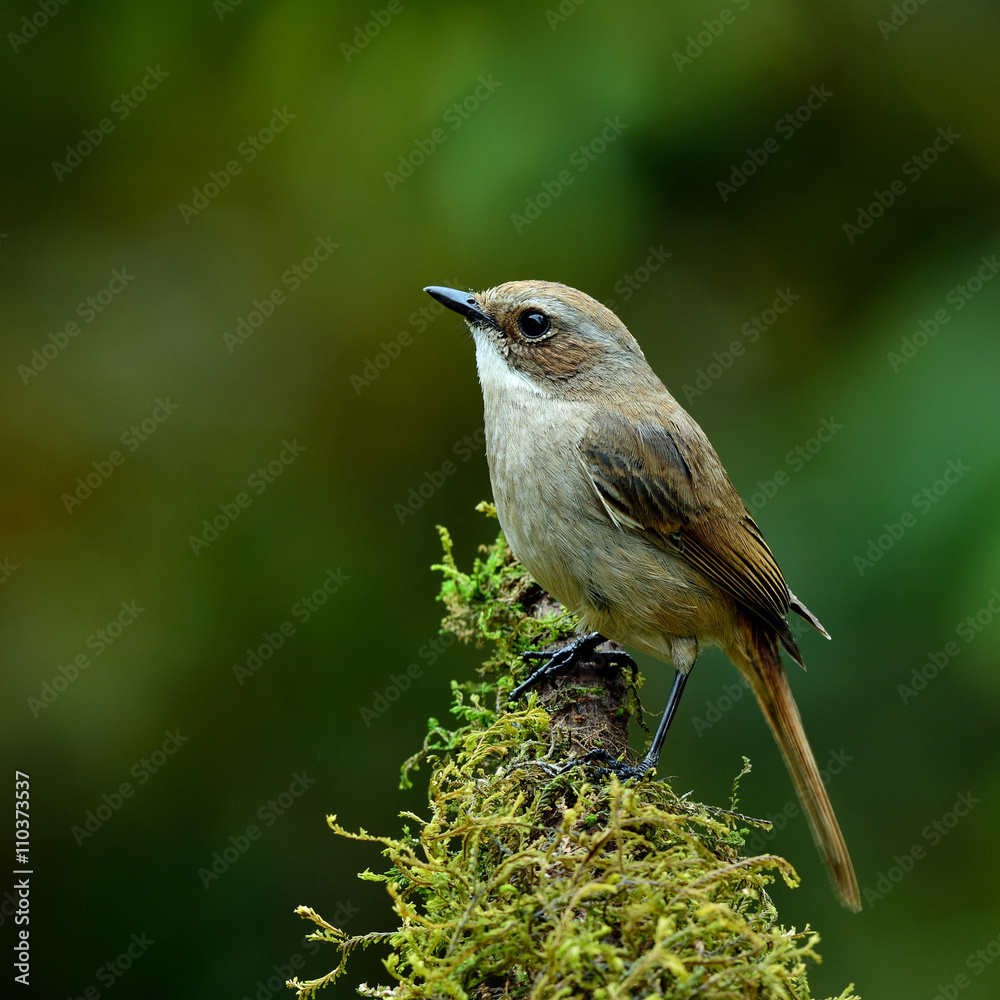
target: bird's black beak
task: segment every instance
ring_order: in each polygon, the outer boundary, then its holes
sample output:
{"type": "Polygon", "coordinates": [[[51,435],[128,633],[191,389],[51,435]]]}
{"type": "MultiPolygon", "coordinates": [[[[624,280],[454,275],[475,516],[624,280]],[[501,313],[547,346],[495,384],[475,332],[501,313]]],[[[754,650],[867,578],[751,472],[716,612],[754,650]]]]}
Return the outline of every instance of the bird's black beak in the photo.
{"type": "Polygon", "coordinates": [[[422,289],[443,305],[458,313],[471,323],[478,323],[488,325],[500,331],[500,325],[480,309],[474,295],[451,288],[442,286],[427,286],[422,289]]]}

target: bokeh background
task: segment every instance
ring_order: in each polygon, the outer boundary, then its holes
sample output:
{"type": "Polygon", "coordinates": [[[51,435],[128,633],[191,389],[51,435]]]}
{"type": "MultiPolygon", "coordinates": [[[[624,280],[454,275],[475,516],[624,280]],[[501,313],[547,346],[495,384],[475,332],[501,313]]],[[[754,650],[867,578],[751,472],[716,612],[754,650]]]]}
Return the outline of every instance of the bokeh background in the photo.
{"type": "MultiPolygon", "coordinates": [[[[334,964],[334,949],[304,944],[295,906],[306,902],[355,933],[393,926],[387,896],[354,873],[383,865],[375,846],[338,841],[323,816],[391,835],[426,792],[397,790],[399,763],[419,746],[428,716],[447,713],[449,679],[472,677],[481,653],[438,640],[437,522],[450,526],[463,564],[496,529],[472,508],[490,495],[473,350],[459,318],[433,310],[423,284],[481,288],[522,277],[565,281],[614,306],[667,384],[708,432],[797,592],[835,637],[804,636],[807,675],[793,667],[793,686],[855,860],[867,907],[856,917],[836,905],[801,815],[766,843],[798,866],[801,888],[775,887],[783,922],[820,931],[823,963],[810,971],[817,997],[854,982],[864,998],[995,997],[1000,989],[1000,750],[999,336],[1000,9],[989,2],[685,3],[215,2],[3,3],[2,336],[2,721],[6,842],[13,836],[13,769],[31,775],[31,983],[36,996],[257,997],[284,995],[277,974],[320,975],[334,964]],[[247,848],[215,878],[198,875],[235,841],[247,848]],[[396,701],[382,700],[409,667],[412,683],[396,701]],[[767,312],[780,292],[794,303],[779,315],[767,312]],[[325,579],[336,592],[305,608],[325,579]]],[[[723,656],[712,650],[698,663],[660,767],[699,800],[725,805],[743,754],[753,759],[740,805],[757,816],[779,815],[795,796],[761,716],[723,656]]],[[[329,995],[350,996],[357,981],[388,982],[373,949],[329,995]]],[[[662,707],[672,671],[643,659],[648,708],[662,707]]],[[[11,894],[0,919],[12,947],[11,894]]]]}

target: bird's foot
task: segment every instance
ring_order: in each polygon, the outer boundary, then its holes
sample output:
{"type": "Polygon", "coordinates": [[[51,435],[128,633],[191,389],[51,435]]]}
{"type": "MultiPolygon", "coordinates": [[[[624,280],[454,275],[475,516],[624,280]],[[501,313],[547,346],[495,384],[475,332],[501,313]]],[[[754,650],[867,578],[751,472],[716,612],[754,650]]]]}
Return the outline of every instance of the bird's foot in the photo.
{"type": "Polygon", "coordinates": [[[607,751],[602,748],[596,748],[583,756],[569,761],[562,766],[559,773],[564,773],[576,766],[583,766],[602,776],[616,775],[621,782],[633,779],[642,779],[651,774],[655,767],[655,763],[644,758],[638,765],[632,765],[616,759],[607,751]]]}
{"type": "Polygon", "coordinates": [[[524,681],[510,692],[507,701],[514,701],[532,688],[544,682],[548,683],[561,673],[566,672],[580,662],[585,662],[589,658],[607,666],[629,667],[634,680],[638,670],[633,658],[623,651],[613,651],[594,654],[596,647],[607,640],[598,632],[593,632],[579,637],[564,647],[554,652],[530,651],[522,654],[526,663],[535,660],[547,661],[540,666],[524,681]]]}

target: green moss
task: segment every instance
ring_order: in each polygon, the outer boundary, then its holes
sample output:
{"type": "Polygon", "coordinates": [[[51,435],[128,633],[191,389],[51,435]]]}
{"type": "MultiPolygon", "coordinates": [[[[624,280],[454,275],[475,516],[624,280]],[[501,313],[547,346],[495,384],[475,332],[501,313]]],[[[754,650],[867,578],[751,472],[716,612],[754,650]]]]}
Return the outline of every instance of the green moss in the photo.
{"type": "MultiPolygon", "coordinates": [[[[397,838],[349,832],[327,817],[337,835],[381,845],[390,867],[385,874],[362,873],[361,878],[384,882],[399,921],[394,932],[349,936],[306,906],[295,911],[319,925],[312,938],[332,942],[342,954],[339,966],[319,980],[290,983],[304,999],[343,975],[351,952],[377,942],[390,949],[384,964],[396,985],[358,988],[362,996],[404,998],[452,997],[623,998],[809,1000],[805,960],[815,959],[816,933],[782,928],[766,888],[777,874],[793,886],[798,880],[790,864],[775,855],[741,856],[747,825],[767,826],[735,812],[739,775],[729,810],[695,804],[677,796],[668,783],[649,781],[623,786],[615,779],[590,780],[579,767],[559,774],[566,743],[534,696],[521,708],[497,711],[512,683],[511,668],[520,673],[520,653],[569,633],[576,621],[559,608],[539,618],[526,614],[524,605],[540,596],[500,536],[466,574],[455,565],[449,533],[440,528],[444,549],[442,598],[448,612],[442,626],[467,641],[496,644],[478,682],[453,685],[452,727],[430,720],[423,748],[403,766],[403,782],[422,761],[429,766],[428,818],[403,814],[414,825],[397,838]]],[[[849,988],[837,1000],[852,1000],[849,988]]]]}
{"type": "MultiPolygon", "coordinates": [[[[526,602],[535,603],[544,593],[516,560],[501,533],[493,545],[480,547],[484,558],[475,558],[470,574],[462,572],[454,561],[452,540],[447,529],[437,526],[443,549],[443,561],[430,567],[443,572],[444,578],[438,599],[445,604],[448,614],[441,625],[460,639],[481,648],[488,639],[495,644],[494,656],[483,663],[482,673],[489,674],[502,670],[498,685],[505,690],[515,685],[510,673],[511,665],[520,670],[520,654],[550,642],[562,635],[569,634],[576,627],[577,618],[553,601],[551,614],[534,617],[526,614],[523,607],[526,602]]],[[[495,506],[484,502],[475,508],[492,518],[496,518],[495,506]]]]}

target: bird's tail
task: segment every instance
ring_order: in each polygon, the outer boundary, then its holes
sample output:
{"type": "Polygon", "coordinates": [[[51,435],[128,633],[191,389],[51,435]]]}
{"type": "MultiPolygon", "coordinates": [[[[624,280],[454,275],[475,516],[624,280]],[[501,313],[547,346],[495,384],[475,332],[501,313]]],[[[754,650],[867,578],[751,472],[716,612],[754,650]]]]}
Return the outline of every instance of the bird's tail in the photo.
{"type": "Polygon", "coordinates": [[[861,909],[860,895],[851,859],[802,725],[799,713],[791,692],[775,637],[754,626],[746,642],[738,641],[726,652],[748,681],[771,728],[806,814],[818,850],[826,864],[836,893],[843,905],[856,912],[861,909]]]}

